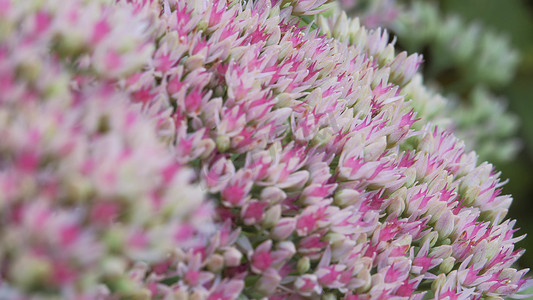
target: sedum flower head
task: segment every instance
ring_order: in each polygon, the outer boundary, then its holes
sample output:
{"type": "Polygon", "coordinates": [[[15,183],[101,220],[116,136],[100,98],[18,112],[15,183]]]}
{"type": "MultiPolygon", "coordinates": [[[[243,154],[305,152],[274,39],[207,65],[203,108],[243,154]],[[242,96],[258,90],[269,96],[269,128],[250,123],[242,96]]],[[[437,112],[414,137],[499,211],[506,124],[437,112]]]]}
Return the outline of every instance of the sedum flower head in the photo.
{"type": "Polygon", "coordinates": [[[214,230],[210,223],[210,208],[201,203],[204,197],[199,185],[193,183],[194,173],[183,165],[176,162],[173,153],[158,139],[157,130],[163,130],[161,122],[167,113],[163,106],[157,114],[148,114],[129,100],[131,96],[114,84],[134,70],[139,70],[152,55],[153,47],[149,38],[150,13],[138,10],[131,5],[105,5],[93,2],[73,1],[69,3],[3,1],[2,8],[0,47],[0,137],[0,218],[2,225],[0,231],[1,299],[46,299],[56,297],[67,299],[96,299],[114,297],[137,297],[148,295],[166,271],[166,264],[205,244],[205,236],[214,230]]]}
{"type": "Polygon", "coordinates": [[[502,181],[489,163],[480,163],[451,132],[440,130],[425,117],[419,120],[406,94],[421,61],[420,55],[395,54],[386,32],[364,30],[344,15],[334,15],[319,21],[319,28],[300,15],[324,10],[323,1],[162,1],[92,2],[79,0],[65,6],[53,1],[5,1],[1,22],[0,75],[3,91],[0,100],[3,143],[0,147],[0,184],[4,187],[0,202],[3,225],[0,234],[1,297],[14,299],[34,297],[168,299],[316,299],[401,299],[444,298],[477,299],[513,295],[529,286],[525,272],[511,267],[523,251],[515,249],[514,222],[504,219],[512,197],[501,194],[502,181]]]}

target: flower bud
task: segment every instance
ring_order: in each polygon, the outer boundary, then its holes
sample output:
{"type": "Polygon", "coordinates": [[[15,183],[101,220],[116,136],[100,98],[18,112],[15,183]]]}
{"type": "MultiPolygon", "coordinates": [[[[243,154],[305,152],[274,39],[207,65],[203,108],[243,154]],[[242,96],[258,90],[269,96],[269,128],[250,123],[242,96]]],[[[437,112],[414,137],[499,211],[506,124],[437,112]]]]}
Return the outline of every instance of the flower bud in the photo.
{"type": "Polygon", "coordinates": [[[501,246],[501,244],[499,240],[493,240],[489,242],[488,243],[486,249],[485,257],[486,257],[489,262],[500,250],[501,246]]]}
{"type": "Polygon", "coordinates": [[[120,227],[115,227],[106,232],[103,238],[108,248],[114,251],[122,251],[125,241],[125,236],[124,229],[120,227]]]}
{"type": "Polygon", "coordinates": [[[346,238],[344,234],[334,232],[330,232],[325,236],[324,240],[330,243],[331,244],[333,244],[339,241],[343,241],[346,238]]]}
{"type": "Polygon", "coordinates": [[[309,270],[310,266],[310,261],[309,257],[305,256],[301,258],[300,258],[297,263],[297,271],[301,274],[305,273],[309,270]]]}
{"type": "Polygon", "coordinates": [[[477,185],[467,186],[466,190],[463,195],[464,195],[464,205],[468,205],[467,206],[471,205],[475,202],[481,191],[481,190],[480,186],[477,185]]]}
{"type": "Polygon", "coordinates": [[[420,243],[423,244],[427,242],[425,241],[429,241],[429,247],[433,247],[436,243],[439,237],[439,235],[436,231],[432,231],[428,233],[421,239],[420,243]]]}
{"type": "Polygon", "coordinates": [[[358,44],[362,45],[365,45],[367,41],[367,37],[368,35],[366,30],[358,30],[353,36],[353,42],[356,46],[358,44]]]}
{"type": "Polygon", "coordinates": [[[360,192],[356,190],[350,189],[343,189],[341,190],[336,192],[334,196],[334,203],[340,206],[341,207],[345,207],[351,205],[352,205],[358,202],[360,198],[360,192]]]}
{"type": "Polygon", "coordinates": [[[235,267],[240,265],[242,257],[242,253],[235,248],[234,247],[230,247],[223,253],[224,261],[225,265],[229,267],[235,267]]]}
{"type": "Polygon", "coordinates": [[[392,44],[388,44],[384,50],[380,53],[379,54],[378,59],[380,64],[382,65],[386,65],[390,63],[394,60],[395,50],[394,52],[394,47],[392,44]]]}
{"type": "Polygon", "coordinates": [[[357,278],[362,281],[362,286],[357,289],[357,292],[360,293],[364,293],[368,291],[371,288],[372,284],[372,278],[369,271],[370,270],[364,269],[357,274],[357,278]]]}
{"type": "Polygon", "coordinates": [[[416,168],[412,167],[410,167],[406,169],[403,174],[405,177],[405,181],[404,186],[408,188],[412,186],[415,182],[417,178],[416,176],[417,172],[416,173],[416,168]]]}
{"type": "Polygon", "coordinates": [[[431,216],[429,223],[434,224],[441,216],[446,210],[447,206],[447,202],[441,201],[435,200],[437,201],[432,201],[430,202],[428,210],[426,214],[431,216]]]}
{"type": "Polygon", "coordinates": [[[333,37],[334,37],[340,41],[345,41],[348,37],[348,32],[349,28],[348,19],[346,14],[343,10],[338,16],[333,27],[332,33],[333,37]]]}
{"type": "Polygon", "coordinates": [[[407,190],[405,187],[401,187],[401,188],[392,193],[389,197],[389,201],[387,206],[386,209],[389,214],[398,216],[402,214],[406,208],[407,190]]]}
{"type": "Polygon", "coordinates": [[[429,254],[429,256],[436,258],[440,258],[445,259],[451,256],[453,252],[452,246],[450,245],[443,245],[436,247],[432,248],[429,254]]]}
{"type": "Polygon", "coordinates": [[[15,283],[19,286],[27,288],[31,288],[32,287],[40,282],[44,282],[50,275],[53,270],[53,268],[49,261],[32,256],[21,256],[14,262],[12,267],[10,276],[15,283]]]}
{"type": "Polygon", "coordinates": [[[416,73],[417,70],[422,61],[421,55],[413,54],[407,57],[407,52],[404,51],[397,55],[390,65],[391,71],[391,76],[390,81],[396,83],[400,85],[404,85],[409,82],[416,73]]]}
{"type": "Polygon", "coordinates": [[[215,253],[209,257],[207,264],[208,269],[212,272],[215,273],[217,273],[221,271],[224,265],[224,258],[222,255],[218,254],[215,253]]]}
{"type": "Polygon", "coordinates": [[[102,271],[108,276],[115,277],[113,276],[118,277],[125,273],[127,267],[127,263],[125,259],[123,259],[116,257],[110,257],[105,259],[102,263],[102,271]]]}
{"type": "Polygon", "coordinates": [[[437,221],[435,225],[435,229],[437,230],[439,234],[438,235],[440,240],[444,240],[445,239],[453,232],[455,223],[454,222],[454,216],[452,212],[447,210],[446,210],[437,221]]]}
{"type": "Polygon", "coordinates": [[[256,283],[254,287],[256,291],[263,295],[269,295],[275,292],[276,291],[276,287],[278,286],[282,279],[281,277],[276,270],[275,270],[271,268],[263,272],[261,276],[257,282],[256,283]]]}
{"type": "Polygon", "coordinates": [[[277,186],[280,188],[288,190],[294,190],[301,189],[307,182],[309,178],[309,172],[305,170],[301,170],[303,171],[298,171],[293,173],[289,175],[287,179],[283,181],[278,183],[277,186]]]}
{"type": "Polygon", "coordinates": [[[444,170],[442,170],[432,174],[432,179],[428,183],[428,191],[432,193],[436,192],[441,191],[445,188],[448,183],[448,172],[444,170]]]}
{"type": "Polygon", "coordinates": [[[440,290],[441,287],[444,286],[444,285],[446,281],[446,275],[442,273],[440,274],[439,274],[437,278],[432,282],[431,288],[433,291],[437,291],[440,290]]]}
{"type": "Polygon", "coordinates": [[[273,205],[279,203],[284,200],[287,196],[285,192],[279,188],[277,187],[267,187],[262,190],[260,198],[267,203],[271,203],[273,205]]]}
{"type": "Polygon", "coordinates": [[[296,253],[296,249],[294,243],[291,241],[281,241],[277,246],[276,254],[277,253],[282,253],[282,256],[288,259],[289,258],[291,258],[296,253]]]}
{"type": "Polygon", "coordinates": [[[295,218],[282,218],[278,223],[271,231],[271,235],[274,240],[285,240],[293,233],[296,228],[296,226],[297,222],[295,218]]]}
{"type": "Polygon", "coordinates": [[[444,273],[446,274],[450,272],[453,268],[455,264],[455,260],[456,261],[454,257],[448,257],[442,261],[439,267],[439,273],[444,273]]]}
{"type": "Polygon", "coordinates": [[[199,68],[203,66],[206,58],[202,52],[200,52],[195,55],[193,55],[187,58],[184,65],[186,66],[188,70],[194,70],[199,68]]]}
{"type": "Polygon", "coordinates": [[[266,211],[264,219],[262,225],[266,228],[271,228],[275,226],[279,221],[281,216],[281,206],[282,205],[278,204],[271,207],[266,211]]]}
{"type": "Polygon", "coordinates": [[[326,145],[333,137],[333,129],[330,127],[326,127],[319,130],[318,131],[311,141],[311,145],[313,146],[320,147],[326,145]]]}
{"type": "Polygon", "coordinates": [[[328,19],[322,15],[318,15],[317,22],[318,25],[322,34],[324,34],[329,38],[333,37],[332,36],[332,33],[330,28],[329,27],[328,19]]]}
{"type": "Polygon", "coordinates": [[[378,157],[385,151],[387,144],[387,140],[386,136],[382,136],[382,137],[378,139],[374,142],[364,147],[364,157],[366,161],[370,161],[377,160],[378,157]]]}
{"type": "Polygon", "coordinates": [[[231,143],[230,139],[227,135],[221,134],[222,135],[218,135],[216,139],[216,147],[219,152],[223,153],[229,149],[231,143]]]}
{"type": "Polygon", "coordinates": [[[349,26],[349,39],[351,44],[355,44],[354,43],[355,38],[358,33],[358,32],[362,31],[360,23],[359,18],[355,18],[351,20],[349,26]]]}

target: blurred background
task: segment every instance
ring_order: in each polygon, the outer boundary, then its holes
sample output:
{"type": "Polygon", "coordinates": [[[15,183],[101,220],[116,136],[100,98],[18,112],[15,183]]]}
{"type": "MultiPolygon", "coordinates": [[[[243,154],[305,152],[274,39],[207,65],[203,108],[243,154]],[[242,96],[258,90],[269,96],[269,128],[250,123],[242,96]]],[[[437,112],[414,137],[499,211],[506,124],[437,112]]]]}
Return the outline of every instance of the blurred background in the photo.
{"type": "Polygon", "coordinates": [[[519,0],[443,0],[439,2],[443,12],[450,14],[456,14],[471,22],[479,22],[495,31],[508,36],[511,44],[520,53],[514,76],[507,84],[494,88],[496,93],[507,99],[508,103],[508,111],[517,115],[520,120],[516,134],[521,139],[521,147],[515,157],[507,161],[495,163],[497,168],[502,171],[503,178],[508,178],[509,182],[504,186],[504,192],[512,194],[514,198],[510,211],[509,216],[518,220],[519,234],[530,234],[526,239],[519,243],[519,246],[528,250],[519,262],[522,267],[533,268],[533,1],[519,0]]]}

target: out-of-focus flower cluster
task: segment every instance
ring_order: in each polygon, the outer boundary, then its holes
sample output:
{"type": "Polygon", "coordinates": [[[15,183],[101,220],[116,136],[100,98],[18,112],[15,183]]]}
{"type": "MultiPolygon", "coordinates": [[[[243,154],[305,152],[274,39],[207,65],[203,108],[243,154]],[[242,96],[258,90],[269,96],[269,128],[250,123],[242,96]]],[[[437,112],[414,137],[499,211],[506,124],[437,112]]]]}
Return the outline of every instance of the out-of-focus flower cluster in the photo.
{"type": "Polygon", "coordinates": [[[513,78],[518,60],[518,53],[510,44],[508,38],[490,30],[477,23],[468,23],[455,15],[444,16],[439,10],[437,6],[430,2],[412,1],[413,3],[407,6],[405,12],[398,14],[397,19],[392,22],[393,29],[404,47],[411,51],[430,45],[433,72],[438,72],[452,65],[456,68],[461,81],[467,84],[474,84],[479,83],[488,86],[495,86],[507,83],[513,78]],[[420,30],[412,30],[416,28],[420,30]]]}
{"type": "Polygon", "coordinates": [[[254,299],[342,298],[347,299],[476,299],[514,295],[529,285],[525,272],[511,267],[523,251],[514,249],[514,222],[504,219],[512,197],[500,194],[502,183],[489,163],[478,164],[475,152],[466,152],[462,142],[430,122],[437,113],[432,105],[443,100],[435,95],[430,105],[419,99],[421,82],[415,75],[422,58],[418,55],[396,54],[386,32],[366,30],[344,14],[335,14],[308,26],[301,15],[322,12],[324,1],[228,1],[194,0],[106,2],[0,1],[0,61],[1,109],[0,182],[3,186],[1,197],[0,261],[1,275],[0,296],[11,298],[60,296],[69,298],[254,299]]]}
{"type": "Polygon", "coordinates": [[[205,236],[214,228],[209,225],[211,214],[209,208],[200,206],[204,196],[199,186],[192,184],[194,173],[176,162],[172,153],[159,140],[156,133],[158,119],[141,113],[141,108],[129,101],[130,97],[113,83],[143,66],[153,53],[153,44],[150,40],[150,14],[131,5],[104,5],[98,2],[68,1],[1,1],[0,8],[0,275],[0,299],[23,299],[31,294],[40,298],[95,299],[111,294],[132,297],[149,294],[165,272],[165,264],[205,244],[205,236]]]}

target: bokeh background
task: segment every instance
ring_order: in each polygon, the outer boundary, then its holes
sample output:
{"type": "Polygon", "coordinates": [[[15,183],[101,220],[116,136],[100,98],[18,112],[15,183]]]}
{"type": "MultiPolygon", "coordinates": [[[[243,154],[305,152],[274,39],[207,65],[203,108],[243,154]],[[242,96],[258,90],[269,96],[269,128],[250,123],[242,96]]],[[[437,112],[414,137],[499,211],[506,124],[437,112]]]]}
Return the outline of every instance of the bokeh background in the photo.
{"type": "Polygon", "coordinates": [[[514,201],[510,211],[510,217],[518,219],[518,225],[520,229],[517,234],[530,234],[524,240],[520,242],[519,246],[528,250],[519,262],[522,267],[533,268],[533,1],[529,0],[442,0],[438,2],[445,13],[461,15],[465,20],[480,22],[485,26],[504,34],[508,35],[512,44],[520,52],[520,60],[518,64],[515,77],[506,85],[498,88],[496,92],[508,99],[508,109],[520,117],[518,135],[521,140],[522,146],[516,157],[508,162],[498,163],[496,167],[503,172],[503,178],[508,178],[509,182],[504,186],[504,192],[514,195],[514,201]]]}

